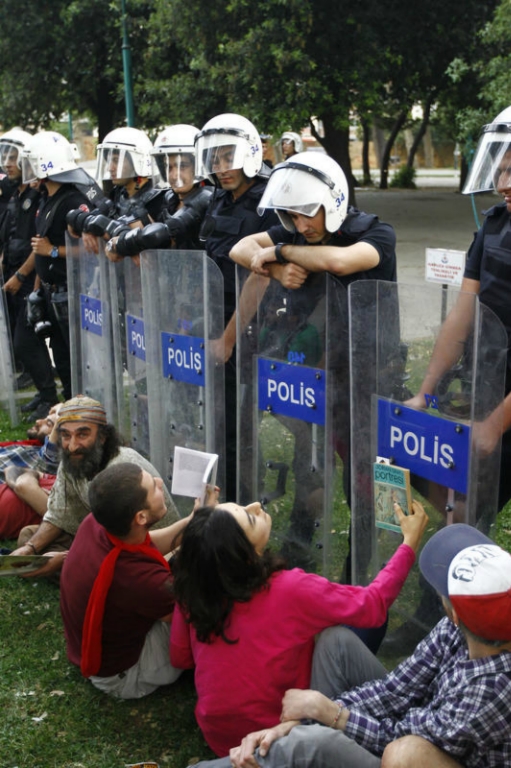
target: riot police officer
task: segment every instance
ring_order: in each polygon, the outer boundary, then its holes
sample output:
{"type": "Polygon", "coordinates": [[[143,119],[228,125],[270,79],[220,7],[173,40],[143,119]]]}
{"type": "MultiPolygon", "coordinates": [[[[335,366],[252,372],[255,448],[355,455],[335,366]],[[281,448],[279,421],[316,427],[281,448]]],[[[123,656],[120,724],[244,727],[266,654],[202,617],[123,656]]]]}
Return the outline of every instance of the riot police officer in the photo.
{"type": "Polygon", "coordinates": [[[32,326],[27,323],[26,312],[26,298],[34,291],[35,273],[35,255],[32,251],[32,238],[35,234],[35,219],[40,197],[39,190],[22,182],[21,152],[31,141],[31,134],[14,127],[0,138],[0,162],[12,189],[5,211],[0,223],[0,250],[3,256],[2,268],[14,356],[35,384],[38,391],[35,400],[22,407],[22,411],[36,411],[34,417],[46,409],[46,405],[39,407],[41,401],[49,407],[57,401],[57,392],[47,349],[43,339],[36,335],[32,326]]]}
{"type": "Polygon", "coordinates": [[[259,216],[257,209],[269,175],[269,170],[263,163],[261,139],[255,126],[246,118],[240,115],[228,113],[216,116],[206,123],[196,139],[196,151],[197,169],[200,176],[208,179],[216,187],[201,230],[207,253],[217,264],[224,278],[224,306],[226,329],[224,336],[226,366],[225,370],[226,412],[226,463],[227,469],[226,498],[232,500],[236,498],[236,413],[233,405],[236,401],[236,361],[233,352],[236,341],[235,317],[236,303],[236,267],[229,253],[237,241],[248,235],[263,231],[277,222],[275,215],[271,210],[259,216]]]}
{"type": "Polygon", "coordinates": [[[196,127],[186,124],[178,124],[166,128],[159,134],[151,151],[163,181],[168,184],[173,193],[166,196],[167,207],[161,211],[158,223],[150,224],[143,228],[124,232],[119,236],[110,240],[106,252],[109,259],[116,260],[115,255],[122,257],[138,255],[142,250],[174,247],[183,250],[201,250],[203,246],[199,239],[199,231],[212,194],[211,188],[206,186],[196,174],[195,163],[195,138],[198,132],[196,127]]]}
{"type": "MultiPolygon", "coordinates": [[[[66,218],[68,211],[79,207],[88,212],[90,202],[97,194],[93,180],[76,162],[78,154],[76,147],[60,134],[49,131],[36,134],[22,153],[22,165],[23,183],[28,184],[40,182],[41,199],[36,216],[35,233],[31,241],[34,254],[38,289],[28,297],[29,318],[40,333],[48,335],[56,367],[62,383],[64,398],[71,398],[71,375],[69,341],[69,324],[67,292],[66,247],[66,218]]],[[[45,401],[40,410],[50,404],[45,401]]]]}
{"type": "Polygon", "coordinates": [[[166,206],[166,190],[155,186],[155,175],[151,141],[143,131],[130,127],[123,127],[112,130],[97,147],[96,180],[102,184],[107,198],[102,200],[99,207],[91,212],[90,216],[80,216],[80,211],[72,211],[68,218],[68,224],[72,232],[83,237],[86,248],[97,253],[98,249],[97,236],[109,241],[112,236],[130,228],[144,226],[158,219],[161,212],[166,206]]]}

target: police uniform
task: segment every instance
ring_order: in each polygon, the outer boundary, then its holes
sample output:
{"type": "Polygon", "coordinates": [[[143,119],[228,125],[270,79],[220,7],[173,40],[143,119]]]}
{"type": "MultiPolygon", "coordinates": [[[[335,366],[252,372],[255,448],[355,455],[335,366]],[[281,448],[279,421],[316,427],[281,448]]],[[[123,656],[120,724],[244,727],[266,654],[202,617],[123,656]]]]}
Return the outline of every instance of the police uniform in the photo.
{"type": "MultiPolygon", "coordinates": [[[[48,318],[52,324],[50,342],[56,367],[62,383],[65,401],[71,397],[71,372],[69,342],[69,323],[67,297],[67,274],[66,259],[36,255],[35,262],[36,271],[41,280],[45,296],[48,318]]],[[[88,211],[88,198],[73,185],[64,182],[52,196],[43,195],[36,217],[36,233],[42,237],[46,237],[54,247],[65,246],[65,237],[67,229],[66,216],[69,211],[83,206],[88,211]]]]}
{"type": "Polygon", "coordinates": [[[203,244],[199,238],[200,229],[213,194],[211,188],[197,185],[182,200],[183,204],[179,209],[180,199],[175,193],[168,202],[167,209],[162,211],[159,220],[167,226],[170,237],[174,241],[176,249],[187,250],[203,250],[203,244]]]}
{"type": "MultiPolygon", "coordinates": [[[[56,388],[48,351],[43,339],[37,336],[32,326],[27,323],[26,310],[26,298],[34,290],[35,271],[31,272],[21,284],[16,294],[6,293],[6,297],[15,358],[23,364],[24,370],[28,372],[34,382],[42,400],[54,404],[57,400],[56,388]]],[[[21,187],[17,187],[10,197],[0,227],[0,249],[3,253],[3,265],[4,281],[9,280],[21,267],[32,251],[31,240],[36,232],[35,224],[36,214],[41,195],[37,190],[27,186],[21,191],[21,187]]]]}
{"type": "MultiPolygon", "coordinates": [[[[349,331],[346,295],[340,291],[337,312],[342,321],[334,332],[335,338],[324,338],[324,330],[318,326],[317,315],[325,290],[325,274],[312,272],[301,287],[295,290],[286,289],[277,280],[272,280],[263,300],[260,315],[263,325],[260,331],[260,353],[268,355],[272,352],[267,347],[270,326],[278,327],[289,322],[288,338],[273,339],[273,344],[282,354],[288,349],[297,348],[297,333],[300,337],[301,364],[315,366],[323,356],[325,345],[329,346],[330,366],[335,372],[334,435],[336,449],[344,463],[344,490],[349,504],[350,498],[349,464],[350,423],[349,410],[349,331]],[[285,304],[285,313],[268,310],[271,304],[274,308],[285,304]],[[312,338],[311,329],[316,326],[316,334],[312,338]]],[[[376,215],[364,213],[350,206],[340,229],[331,235],[327,243],[316,244],[344,248],[363,242],[371,244],[379,254],[379,263],[371,269],[345,275],[330,275],[347,289],[351,283],[360,280],[382,280],[395,282],[397,278],[395,247],[396,240],[394,230],[390,225],[380,221],[376,215]]],[[[300,477],[291,517],[293,533],[307,543],[312,538],[313,520],[307,512],[307,498],[315,486],[320,487],[322,480],[315,476],[301,457],[302,451],[296,450],[293,462],[295,477],[300,477]]],[[[302,234],[290,231],[281,225],[269,229],[268,234],[274,244],[309,245],[302,234]]],[[[389,335],[395,347],[399,337],[399,324],[389,317],[389,335]]],[[[368,315],[368,327],[372,326],[368,315]]]]}
{"type": "MultiPolygon", "coordinates": [[[[265,231],[279,220],[273,210],[267,210],[261,217],[256,211],[268,179],[256,177],[253,185],[235,200],[231,191],[215,189],[201,229],[201,239],[205,240],[205,247],[208,255],[218,265],[224,280],[224,309],[225,325],[236,310],[236,265],[230,257],[229,252],[236,243],[244,237],[265,231]]],[[[225,408],[226,430],[226,499],[231,500],[236,499],[236,410],[233,406],[236,402],[236,356],[235,351],[225,367],[225,408]]]]}
{"type": "MultiPolygon", "coordinates": [[[[503,324],[508,336],[507,366],[506,370],[505,391],[506,396],[511,392],[511,217],[504,202],[491,208],[486,214],[486,218],[482,226],[476,234],[468,252],[464,277],[479,282],[479,300],[496,314],[503,324]]],[[[499,511],[511,497],[511,473],[507,471],[511,464],[511,430],[507,430],[502,438],[501,467],[499,489],[498,507],[499,511]]]]}

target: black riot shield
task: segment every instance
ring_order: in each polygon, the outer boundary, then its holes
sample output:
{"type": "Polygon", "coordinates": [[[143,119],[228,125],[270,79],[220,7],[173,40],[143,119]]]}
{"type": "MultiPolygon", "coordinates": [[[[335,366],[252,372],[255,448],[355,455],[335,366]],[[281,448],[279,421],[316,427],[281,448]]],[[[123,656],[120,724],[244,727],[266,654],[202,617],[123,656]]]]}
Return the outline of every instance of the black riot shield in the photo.
{"type": "MultiPolygon", "coordinates": [[[[463,294],[434,285],[415,286],[373,281],[352,283],[349,290],[350,326],[352,438],[352,536],[351,569],[354,583],[368,583],[402,540],[392,506],[394,500],[406,506],[406,494],[400,487],[410,476],[412,497],[423,503],[429,516],[428,535],[450,522],[463,522],[486,529],[496,515],[500,457],[500,439],[489,453],[482,438],[487,419],[500,420],[504,393],[507,335],[498,318],[471,294],[463,294]],[[462,309],[463,324],[452,324],[462,309]],[[441,319],[447,302],[448,315],[443,327],[441,319]]],[[[435,595],[428,594],[428,587],[416,574],[409,578],[396,604],[397,613],[417,621],[425,631],[442,615],[435,595]]]]}
{"type": "Polygon", "coordinates": [[[332,277],[323,273],[310,276],[302,288],[294,291],[286,289],[277,281],[250,276],[241,290],[238,302],[238,401],[240,502],[245,503],[258,499],[265,504],[273,519],[272,544],[285,556],[290,567],[299,566],[339,579],[343,562],[341,542],[347,540],[347,505],[342,489],[342,459],[346,459],[349,436],[347,299],[344,287],[332,277]],[[258,297],[249,311],[249,304],[255,293],[258,297]]]}
{"type": "Polygon", "coordinates": [[[114,353],[111,318],[109,275],[109,263],[104,253],[104,243],[99,241],[99,254],[86,250],[82,241],[66,235],[66,253],[69,303],[69,316],[72,386],[73,394],[86,394],[100,401],[106,409],[109,421],[119,427],[120,400],[123,384],[117,380],[114,353]]]}
{"type": "MultiPolygon", "coordinates": [[[[179,446],[219,454],[217,484],[223,489],[225,476],[224,419],[224,366],[217,364],[216,348],[223,331],[223,280],[218,267],[202,252],[170,250],[166,251],[146,251],[141,254],[141,267],[149,425],[151,459],[171,488],[174,447],[179,446]]],[[[192,501],[187,498],[176,496],[175,500],[181,512],[189,513],[192,501]]]]}
{"type": "Polygon", "coordinates": [[[142,292],[141,271],[139,260],[125,257],[121,262],[109,263],[110,302],[112,317],[113,348],[116,380],[122,386],[118,400],[120,431],[133,447],[147,458],[150,458],[149,423],[149,409],[146,373],[146,357],[142,292]]]}
{"type": "Polygon", "coordinates": [[[15,393],[15,369],[10,330],[5,298],[2,290],[2,296],[0,296],[0,405],[9,415],[10,420],[13,427],[17,426],[19,419],[15,393]]]}

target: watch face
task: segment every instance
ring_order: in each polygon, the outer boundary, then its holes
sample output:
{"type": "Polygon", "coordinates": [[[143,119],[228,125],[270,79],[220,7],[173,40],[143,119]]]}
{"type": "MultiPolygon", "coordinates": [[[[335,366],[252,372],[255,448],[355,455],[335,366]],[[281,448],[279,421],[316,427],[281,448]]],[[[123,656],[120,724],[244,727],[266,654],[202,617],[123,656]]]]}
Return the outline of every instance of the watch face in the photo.
{"type": "Polygon", "coordinates": [[[51,251],[51,257],[54,258],[58,258],[59,254],[59,251],[57,246],[54,246],[51,251]]]}

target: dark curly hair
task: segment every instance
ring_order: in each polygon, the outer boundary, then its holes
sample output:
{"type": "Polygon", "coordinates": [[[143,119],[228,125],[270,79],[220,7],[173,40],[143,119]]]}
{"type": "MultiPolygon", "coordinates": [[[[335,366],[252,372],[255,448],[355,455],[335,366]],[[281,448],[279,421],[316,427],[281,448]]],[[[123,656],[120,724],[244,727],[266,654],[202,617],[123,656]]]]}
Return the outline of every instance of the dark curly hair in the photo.
{"type": "Polygon", "coordinates": [[[230,613],[235,602],[248,602],[257,591],[265,587],[271,575],[285,567],[285,561],[268,551],[259,555],[234,517],[227,511],[218,507],[203,507],[197,510],[184,532],[180,548],[172,562],[175,596],[201,642],[210,642],[216,637],[221,637],[226,643],[236,643],[237,639],[227,637],[230,613]]]}

